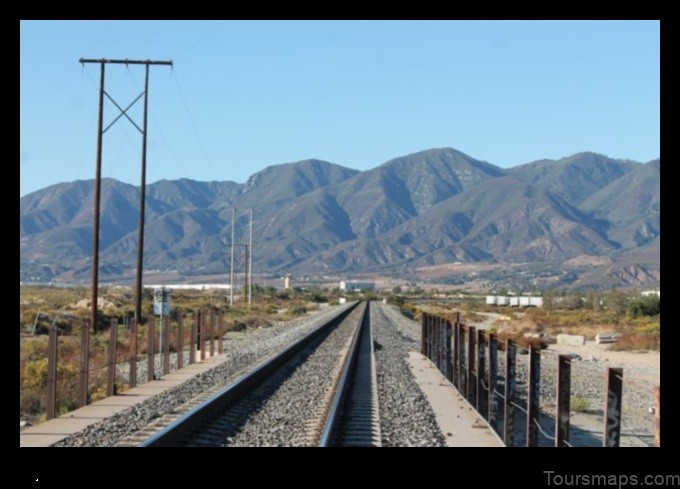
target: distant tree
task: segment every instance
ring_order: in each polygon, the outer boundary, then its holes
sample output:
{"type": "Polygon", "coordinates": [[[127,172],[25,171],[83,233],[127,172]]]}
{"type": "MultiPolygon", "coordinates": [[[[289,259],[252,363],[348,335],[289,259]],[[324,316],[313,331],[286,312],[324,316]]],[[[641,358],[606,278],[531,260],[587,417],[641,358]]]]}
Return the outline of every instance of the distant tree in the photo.
{"type": "Polygon", "coordinates": [[[405,302],[404,298],[400,296],[396,295],[389,295],[386,300],[387,300],[387,303],[401,307],[405,302]]]}
{"type": "Polygon", "coordinates": [[[543,307],[543,308],[547,310],[551,310],[554,308],[555,304],[554,297],[555,299],[555,292],[552,290],[547,290],[543,292],[542,291],[543,307]]]}
{"type": "Polygon", "coordinates": [[[629,315],[634,318],[645,316],[655,316],[660,314],[660,297],[656,295],[646,295],[648,296],[643,296],[636,299],[630,304],[628,311],[629,315]]]}
{"type": "Polygon", "coordinates": [[[563,300],[563,307],[567,309],[582,309],[584,305],[581,294],[579,293],[572,293],[565,296],[563,300]]]}
{"type": "Polygon", "coordinates": [[[606,293],[603,298],[604,305],[606,309],[617,314],[624,314],[628,310],[629,304],[629,295],[623,291],[619,290],[614,290],[606,293]]]}
{"type": "Polygon", "coordinates": [[[586,295],[586,299],[585,303],[586,307],[590,308],[594,311],[602,311],[602,301],[601,294],[594,292],[590,292],[586,295]]]}

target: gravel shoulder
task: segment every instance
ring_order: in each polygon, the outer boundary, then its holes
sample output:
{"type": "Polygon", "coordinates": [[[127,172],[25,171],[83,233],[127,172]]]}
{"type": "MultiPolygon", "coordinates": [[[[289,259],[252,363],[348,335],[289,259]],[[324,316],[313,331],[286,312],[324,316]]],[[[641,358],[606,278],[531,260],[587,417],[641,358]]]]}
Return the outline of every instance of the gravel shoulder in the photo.
{"type": "Polygon", "coordinates": [[[394,308],[374,301],[369,308],[374,342],[381,426],[382,446],[445,446],[445,439],[438,426],[432,408],[416,383],[407,361],[409,351],[419,350],[420,330],[418,323],[407,318],[394,308]]]}

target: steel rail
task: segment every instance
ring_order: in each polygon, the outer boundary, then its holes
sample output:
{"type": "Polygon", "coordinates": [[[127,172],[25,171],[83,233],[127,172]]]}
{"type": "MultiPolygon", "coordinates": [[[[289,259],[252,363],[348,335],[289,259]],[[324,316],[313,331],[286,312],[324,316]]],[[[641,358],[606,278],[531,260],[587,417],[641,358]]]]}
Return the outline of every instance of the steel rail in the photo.
{"type": "Polygon", "coordinates": [[[368,307],[368,303],[366,303],[362,316],[352,338],[351,344],[343,362],[341,373],[337,379],[333,397],[319,441],[318,447],[327,447],[332,445],[333,437],[336,428],[340,420],[343,405],[346,397],[349,391],[350,379],[359,351],[359,340],[363,331],[368,325],[369,322],[367,317],[368,307]]]}
{"type": "Polygon", "coordinates": [[[161,430],[140,443],[137,447],[149,447],[172,446],[186,435],[197,429],[207,420],[216,415],[229,405],[237,401],[269,377],[314,340],[343,321],[360,303],[359,301],[323,325],[319,327],[306,336],[292,344],[282,351],[268,358],[202,403],[188,411],[161,430]]]}

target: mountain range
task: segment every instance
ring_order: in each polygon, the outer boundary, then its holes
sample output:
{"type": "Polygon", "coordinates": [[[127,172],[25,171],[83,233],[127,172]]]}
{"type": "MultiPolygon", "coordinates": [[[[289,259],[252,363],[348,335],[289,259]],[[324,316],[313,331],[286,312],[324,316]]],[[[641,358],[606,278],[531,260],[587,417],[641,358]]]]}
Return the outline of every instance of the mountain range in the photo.
{"type": "MultiPolygon", "coordinates": [[[[344,275],[365,271],[398,274],[400,270],[454,263],[557,263],[584,256],[620,257],[651,250],[658,255],[660,244],[660,160],[640,163],[584,152],[558,160],[543,160],[504,169],[449,148],[436,148],[401,157],[362,172],[317,159],[271,166],[251,176],[246,183],[162,180],[147,186],[145,250],[145,269],[176,272],[187,275],[206,275],[228,272],[232,208],[237,208],[235,243],[247,243],[249,214],[241,209],[254,209],[254,268],[257,272],[344,275]]],[[[20,198],[20,249],[21,275],[24,280],[76,280],[88,278],[91,266],[93,187],[92,180],[58,183],[20,198]]],[[[100,274],[104,279],[132,275],[136,264],[139,188],[113,179],[103,179],[101,199],[100,274]]]]}

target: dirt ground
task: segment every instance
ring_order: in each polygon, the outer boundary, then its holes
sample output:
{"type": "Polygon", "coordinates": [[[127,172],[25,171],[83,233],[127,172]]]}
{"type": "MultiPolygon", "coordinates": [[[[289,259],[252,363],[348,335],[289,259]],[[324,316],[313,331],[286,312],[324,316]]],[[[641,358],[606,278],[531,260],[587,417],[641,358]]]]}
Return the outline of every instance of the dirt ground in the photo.
{"type": "Polygon", "coordinates": [[[608,351],[609,344],[597,344],[593,341],[586,341],[584,346],[569,346],[553,344],[548,346],[548,350],[556,352],[558,354],[566,354],[575,353],[579,355],[584,359],[608,363],[610,367],[622,367],[624,370],[624,375],[633,377],[637,380],[650,383],[656,385],[660,385],[660,351],[654,351],[635,352],[627,351],[608,351]]]}
{"type": "MultiPolygon", "coordinates": [[[[588,398],[592,408],[586,412],[571,412],[572,440],[575,446],[601,446],[603,425],[604,373],[607,368],[623,368],[624,388],[623,416],[621,430],[621,446],[654,446],[655,415],[652,410],[655,406],[653,394],[655,386],[660,386],[660,351],[609,351],[610,344],[598,344],[594,341],[588,339],[583,346],[572,346],[552,344],[542,351],[543,376],[554,376],[557,355],[562,354],[578,355],[578,359],[572,365],[572,396],[588,398]]],[[[484,320],[469,323],[481,329],[489,329],[502,315],[495,313],[478,313],[484,320]]],[[[545,398],[550,405],[547,412],[552,413],[554,400],[545,398]]],[[[547,421],[546,428],[553,422],[547,421]]]]}

